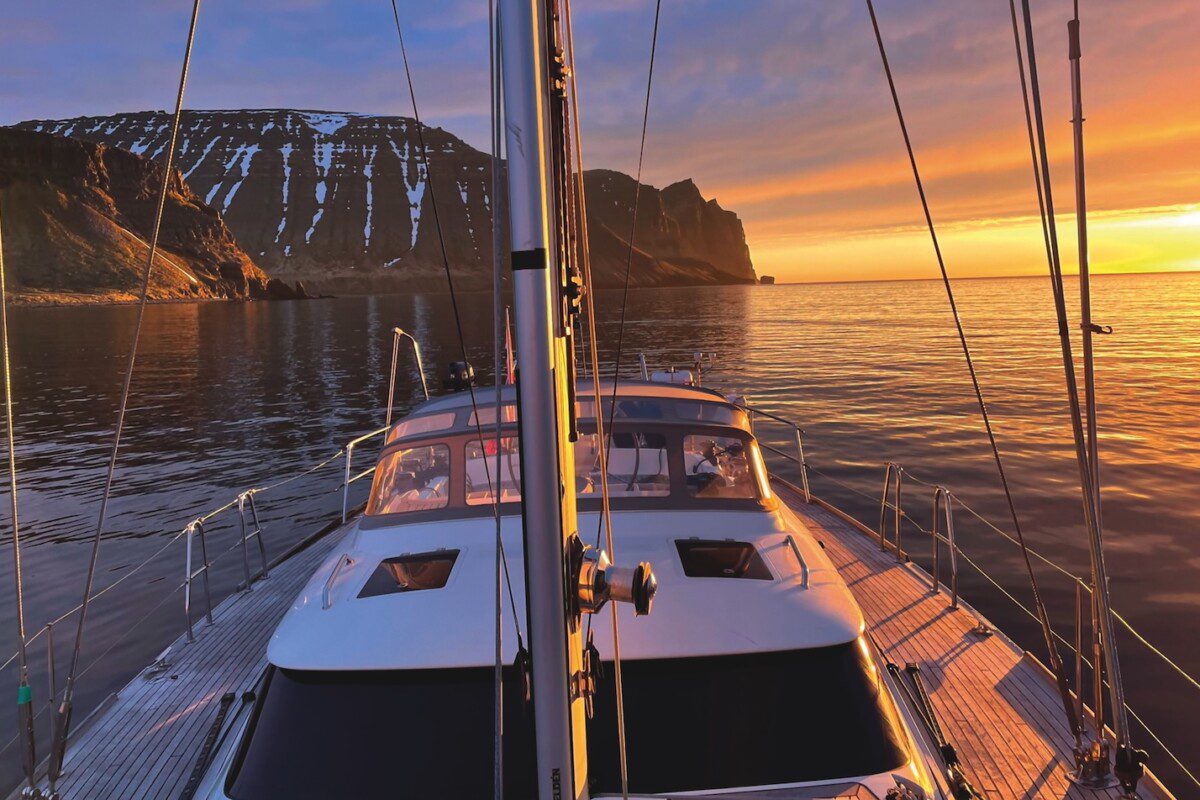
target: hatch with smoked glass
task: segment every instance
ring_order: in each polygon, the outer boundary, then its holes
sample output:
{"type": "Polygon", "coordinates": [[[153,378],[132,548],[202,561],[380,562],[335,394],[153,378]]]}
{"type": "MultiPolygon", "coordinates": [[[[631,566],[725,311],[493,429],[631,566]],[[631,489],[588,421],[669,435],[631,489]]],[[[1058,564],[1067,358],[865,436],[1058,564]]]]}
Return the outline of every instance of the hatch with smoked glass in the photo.
{"type": "Polygon", "coordinates": [[[769,580],[773,577],[762,557],[751,543],[731,540],[705,540],[693,538],[675,541],[686,577],[703,578],[732,578],[769,580]]]}
{"type": "Polygon", "coordinates": [[[460,551],[456,549],[414,554],[407,554],[383,560],[377,567],[358,594],[358,599],[383,595],[443,588],[446,584],[460,551]]]}

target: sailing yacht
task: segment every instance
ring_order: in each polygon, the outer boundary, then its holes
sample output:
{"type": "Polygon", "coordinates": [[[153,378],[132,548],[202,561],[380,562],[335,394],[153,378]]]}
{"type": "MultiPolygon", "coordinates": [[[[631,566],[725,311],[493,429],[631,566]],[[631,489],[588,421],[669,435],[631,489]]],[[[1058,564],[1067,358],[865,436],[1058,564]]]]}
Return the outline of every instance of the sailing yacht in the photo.
{"type": "MultiPolygon", "coordinates": [[[[933,797],[929,764],[935,753],[915,733],[915,717],[895,700],[891,680],[866,635],[863,614],[819,541],[774,493],[746,412],[715,392],[684,385],[623,381],[606,387],[614,423],[606,476],[601,470],[594,407],[584,403],[574,455],[579,532],[596,532],[602,482],[607,484],[623,561],[641,564],[626,577],[631,603],[622,604],[620,629],[630,794],[768,792],[771,797],[933,797]]],[[[503,438],[480,441],[466,391],[432,399],[398,422],[388,433],[365,512],[347,530],[283,617],[267,648],[268,665],[250,709],[219,752],[198,797],[240,799],[384,796],[398,786],[410,797],[485,797],[491,793],[494,538],[485,461],[499,456],[503,532],[517,608],[525,606],[525,561],[521,556],[521,470],[515,386],[502,397],[503,438]]],[[[621,796],[611,664],[593,663],[578,695],[593,710],[586,724],[587,776],[573,796],[621,796]]],[[[514,667],[506,667],[504,739],[504,797],[536,797],[535,723],[514,667]]],[[[610,627],[597,623],[591,645],[603,660],[614,651],[610,627]]],[[[502,662],[511,666],[518,653],[511,635],[502,662]]],[[[601,556],[606,583],[621,579],[601,556]]],[[[476,409],[486,421],[497,415],[493,404],[476,409]]]]}
{"type": "MultiPolygon", "coordinates": [[[[345,446],[342,517],[268,560],[255,504],[271,487],[248,490],[237,497],[245,582],[193,631],[192,590],[208,595],[204,516],[186,527],[185,635],[93,714],[71,724],[75,663],[54,716],[54,744],[44,766],[37,762],[23,637],[21,706],[27,783],[14,797],[246,800],[385,797],[538,800],[597,797],[718,797],[727,800],[931,800],[935,798],[1171,798],[1130,744],[1121,695],[1114,688],[1116,731],[1106,728],[1102,679],[1087,708],[1081,678],[1070,691],[1052,638],[1050,671],[957,595],[957,559],[948,489],[933,489],[932,572],[914,565],[902,540],[901,467],[888,464],[880,514],[893,511],[894,535],[867,527],[810,490],[801,427],[702,384],[700,371],[670,369],[634,380],[600,377],[588,259],[568,2],[501,0],[500,69],[507,164],[508,255],[516,321],[511,384],[477,388],[466,360],[451,367],[447,390],[393,421],[345,446]],[[796,436],[795,483],[768,469],[755,427],[768,420],[788,425],[796,436]],[[351,467],[355,448],[377,438],[383,440],[376,463],[357,476],[351,467]],[[350,485],[369,474],[373,483],[361,514],[349,504],[350,485]],[[952,579],[944,586],[937,560],[948,550],[952,579]],[[251,575],[249,542],[256,539],[262,567],[251,575]],[[590,350],[590,363],[576,369],[576,350],[590,350]]],[[[1113,686],[1120,686],[1111,628],[1098,638],[1113,686]]],[[[1093,614],[1112,623],[1105,592],[1097,589],[1093,614]]],[[[178,127],[187,58],[174,119],[178,127]]],[[[1102,556],[1094,586],[1105,587],[1102,556]]]]}

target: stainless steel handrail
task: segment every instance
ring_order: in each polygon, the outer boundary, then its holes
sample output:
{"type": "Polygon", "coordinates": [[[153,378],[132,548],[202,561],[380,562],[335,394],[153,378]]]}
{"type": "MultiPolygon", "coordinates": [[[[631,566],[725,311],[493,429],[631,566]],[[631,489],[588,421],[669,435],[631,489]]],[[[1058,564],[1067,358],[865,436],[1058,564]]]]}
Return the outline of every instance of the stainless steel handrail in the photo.
{"type": "Polygon", "coordinates": [[[902,540],[902,520],[905,515],[902,509],[902,481],[904,470],[898,463],[888,461],[885,466],[885,472],[883,490],[880,502],[880,510],[878,531],[881,550],[887,551],[887,542],[885,526],[886,511],[889,506],[888,502],[889,492],[894,496],[894,503],[890,506],[893,511],[894,524],[895,550],[897,558],[903,559],[902,540]]]}
{"type": "Polygon", "coordinates": [[[782,456],[798,464],[802,490],[807,503],[812,503],[809,481],[808,468],[803,442],[804,430],[795,422],[763,410],[751,404],[742,402],[732,402],[733,405],[747,413],[752,433],[754,433],[754,416],[757,414],[785,425],[793,429],[797,450],[797,456],[793,457],[763,442],[759,442],[760,447],[782,456]]]}
{"type": "Polygon", "coordinates": [[[336,564],[325,583],[322,590],[322,609],[325,610],[331,607],[332,603],[331,594],[332,588],[344,566],[348,566],[353,564],[353,560],[348,553],[343,553],[338,559],[336,564]]]}
{"type": "Polygon", "coordinates": [[[803,432],[796,423],[788,419],[763,410],[761,407],[747,403],[732,402],[731,404],[740,409],[749,412],[768,418],[786,425],[790,427],[796,428],[803,432]]]}
{"type": "Polygon", "coordinates": [[[957,549],[955,539],[952,504],[953,497],[944,486],[936,486],[934,490],[932,500],[932,516],[931,531],[932,555],[931,593],[936,594],[940,592],[940,543],[947,542],[949,551],[951,575],[951,608],[958,608],[958,582],[957,549]],[[939,534],[939,509],[944,512],[945,536],[939,534]]]}
{"type": "Polygon", "coordinates": [[[267,558],[262,530],[257,513],[253,498],[255,492],[252,488],[239,494],[237,500],[237,508],[239,516],[240,536],[239,542],[242,555],[245,581],[244,588],[248,592],[251,588],[252,582],[249,564],[248,543],[251,538],[257,538],[258,547],[260,555],[260,568],[257,578],[262,579],[268,577],[267,558]],[[248,504],[252,513],[253,530],[249,532],[245,512],[248,504]]]}
{"type": "Polygon", "coordinates": [[[801,587],[805,589],[809,588],[810,571],[807,563],[803,556],[793,535],[789,534],[785,537],[801,568],[801,587]]]}
{"type": "Polygon", "coordinates": [[[196,519],[185,528],[186,534],[184,600],[184,612],[188,642],[194,641],[191,607],[192,581],[198,576],[202,576],[206,607],[206,619],[208,626],[213,624],[211,593],[208,574],[211,563],[208,558],[207,553],[205,530],[202,522],[196,519]],[[199,534],[202,565],[197,569],[192,570],[192,544],[194,536],[198,530],[199,534]]]}
{"type": "Polygon", "coordinates": [[[373,471],[374,467],[356,476],[352,476],[352,461],[354,449],[361,443],[388,431],[389,427],[383,427],[355,439],[348,443],[343,450],[345,458],[343,485],[343,499],[341,517],[343,524],[348,520],[349,506],[349,489],[351,484],[373,471]]]}
{"type": "Polygon", "coordinates": [[[802,481],[802,487],[806,503],[812,503],[809,481],[807,464],[803,442],[803,432],[798,426],[793,425],[796,440],[800,470],[800,474],[802,481]]]}

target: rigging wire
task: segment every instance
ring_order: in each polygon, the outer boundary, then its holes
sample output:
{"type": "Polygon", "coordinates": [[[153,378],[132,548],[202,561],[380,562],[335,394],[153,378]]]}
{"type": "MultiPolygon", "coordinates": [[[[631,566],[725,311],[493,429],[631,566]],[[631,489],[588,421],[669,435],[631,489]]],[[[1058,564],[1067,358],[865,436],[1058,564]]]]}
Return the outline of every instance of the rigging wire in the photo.
{"type": "Polygon", "coordinates": [[[502,520],[499,509],[503,487],[502,464],[502,397],[504,376],[501,364],[504,334],[502,319],[502,282],[503,244],[501,226],[503,218],[500,208],[501,183],[500,170],[501,144],[500,109],[499,28],[495,0],[488,0],[491,161],[491,200],[493,267],[493,316],[495,403],[496,412],[495,427],[497,490],[494,494],[495,512],[495,561],[494,590],[495,600],[494,725],[493,780],[494,800],[503,800],[503,597],[502,520]]]}
{"type": "Polygon", "coordinates": [[[18,485],[15,455],[15,435],[13,425],[13,404],[7,312],[7,295],[3,254],[2,221],[0,216],[0,347],[3,353],[3,370],[5,401],[5,414],[12,535],[15,595],[15,609],[18,638],[18,708],[21,732],[26,740],[22,763],[30,791],[36,787],[34,772],[36,767],[32,691],[30,686],[26,642],[27,633],[25,620],[18,506],[18,485]]]}
{"type": "MultiPolygon", "coordinates": [[[[454,319],[456,333],[463,362],[470,366],[459,306],[440,217],[424,133],[424,127],[420,118],[415,89],[398,11],[396,0],[390,1],[401,53],[409,95],[412,107],[422,164],[425,169],[431,208],[454,319]]],[[[506,555],[500,540],[500,549],[519,649],[523,643],[506,555]]],[[[474,427],[482,451],[484,439],[473,381],[467,379],[467,385],[474,421],[474,427]]],[[[482,460],[489,492],[493,495],[493,514],[500,516],[498,487],[493,484],[489,463],[486,455],[482,460]]],[[[497,407],[496,414],[500,416],[501,408],[497,407]]]]}
{"type": "Polygon", "coordinates": [[[1009,0],[1010,14],[1014,41],[1027,135],[1030,151],[1031,163],[1040,217],[1044,245],[1047,263],[1052,262],[1051,245],[1041,175],[1038,169],[1036,148],[1023,53],[1020,37],[1015,0],[1009,0]]]}
{"type": "MultiPolygon", "coordinates": [[[[586,323],[581,329],[585,330],[595,406],[597,452],[601,476],[601,521],[610,558],[615,559],[611,515],[611,500],[608,482],[608,454],[606,446],[606,430],[602,406],[603,395],[599,367],[593,279],[591,267],[579,102],[570,0],[563,0],[566,52],[569,80],[572,129],[575,159],[568,169],[574,173],[574,196],[577,206],[578,244],[583,275],[586,323]]],[[[623,800],[629,799],[623,679],[618,618],[616,603],[609,603],[613,642],[613,662],[620,776],[623,800]]],[[[589,615],[585,640],[590,642],[592,619],[589,615]]],[[[617,377],[614,373],[614,408],[617,377]]]]}
{"type": "Polygon", "coordinates": [[[906,124],[872,0],[865,0],[894,106],[943,283],[945,289],[987,437],[1028,574],[1035,606],[1065,712],[1078,749],[1082,742],[1082,728],[1073,703],[1063,663],[1054,639],[1048,613],[1040,592],[1036,575],[1019,520],[986,404],[958,309],[906,124]]]}
{"type": "MultiPolygon", "coordinates": [[[[1082,345],[1086,452],[1090,471],[1092,500],[1096,530],[1103,532],[1103,520],[1100,477],[1093,334],[1106,331],[1092,321],[1084,148],[1079,3],[1075,0],[1073,18],[1068,24],[1069,53],[1072,96],[1072,121],[1074,153],[1077,242],[1080,306],[1080,327],[1082,331],[1082,345]]],[[[1100,612],[1099,593],[1093,590],[1091,598],[1092,632],[1091,636],[1094,659],[1099,665],[1104,663],[1103,644],[1099,635],[1101,625],[1098,616],[1100,612]]],[[[1095,728],[1102,731],[1104,705],[1101,686],[1096,685],[1094,706],[1096,713],[1095,728]]],[[[1091,583],[1097,585],[1094,568],[1091,583]]]]}
{"type": "MultiPolygon", "coordinates": [[[[1065,299],[1050,178],[1050,170],[1037,68],[1032,18],[1028,0],[1021,0],[1029,71],[1029,88],[1037,137],[1037,151],[1045,200],[1045,218],[1051,244],[1049,264],[1069,408],[1069,413],[1076,454],[1086,527],[1088,531],[1096,591],[1101,609],[1102,641],[1105,645],[1107,666],[1111,680],[1111,695],[1117,743],[1118,777],[1125,766],[1121,761],[1142,755],[1131,750],[1120,665],[1117,656],[1111,609],[1104,579],[1105,573],[1101,531],[1095,501],[1094,485],[1084,432],[1065,299]]],[[[1130,765],[1133,774],[1140,776],[1140,765],[1130,765]]]]}
{"type": "MultiPolygon", "coordinates": [[[[614,365],[612,394],[608,421],[610,432],[615,417],[617,389],[619,379],[630,285],[631,269],[635,245],[637,218],[639,209],[645,148],[661,11],[661,0],[656,0],[642,120],[632,214],[618,330],[616,353],[614,365]]],[[[607,448],[611,448],[611,438],[603,444],[607,448]]],[[[597,408],[597,414],[601,414],[601,409],[597,408]]],[[[597,539],[600,533],[598,524],[597,539]]]]}
{"type": "Polygon", "coordinates": [[[55,719],[54,734],[49,769],[49,782],[52,793],[60,773],[70,725],[73,696],[89,602],[92,592],[101,541],[113,484],[120,444],[126,416],[138,346],[148,296],[149,284],[159,240],[167,195],[172,175],[187,79],[194,43],[201,0],[193,0],[185,51],[181,69],[173,120],[146,263],[142,273],[139,300],[132,339],[125,369],[117,418],[103,492],[93,539],[71,660],[62,702],[55,719]]]}

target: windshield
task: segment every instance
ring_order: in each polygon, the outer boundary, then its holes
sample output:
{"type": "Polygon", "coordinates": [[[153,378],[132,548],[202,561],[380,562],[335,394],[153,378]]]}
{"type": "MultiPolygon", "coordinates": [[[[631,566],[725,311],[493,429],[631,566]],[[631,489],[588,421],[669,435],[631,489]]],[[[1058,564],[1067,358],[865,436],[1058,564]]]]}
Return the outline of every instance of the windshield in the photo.
{"type": "Polygon", "coordinates": [[[377,468],[370,498],[366,511],[368,515],[388,514],[445,508],[450,502],[450,451],[446,445],[436,444],[397,449],[384,456],[377,468]]]}
{"type": "MultiPolygon", "coordinates": [[[[830,647],[770,653],[624,662],[623,676],[628,744],[629,787],[632,793],[682,792],[830,780],[878,774],[898,768],[909,760],[902,731],[880,676],[859,641],[830,647]]],[[[226,793],[235,800],[362,798],[469,800],[492,796],[494,679],[491,667],[460,669],[358,672],[312,672],[271,668],[227,782],[226,793]]],[[[531,718],[512,670],[507,669],[504,688],[504,796],[510,800],[534,800],[531,718]]],[[[621,793],[611,667],[600,678],[594,718],[588,723],[589,771],[591,793],[621,793]]]]}
{"type": "MultiPolygon", "coordinates": [[[[757,443],[749,432],[698,422],[692,425],[659,425],[635,420],[616,423],[607,446],[607,476],[601,473],[602,442],[593,425],[583,425],[574,443],[574,483],[581,510],[594,510],[607,486],[609,497],[622,508],[653,508],[768,509],[775,507],[767,475],[757,443]]],[[[390,444],[380,458],[366,510],[367,524],[374,524],[370,518],[400,514],[423,513],[422,519],[473,515],[487,512],[499,491],[501,504],[518,504],[522,498],[522,464],[517,433],[511,426],[499,441],[486,434],[481,441],[477,433],[434,434],[431,438],[390,444]]]]}
{"type": "MultiPolygon", "coordinates": [[[[652,432],[615,433],[607,456],[609,497],[665,497],[671,492],[668,450],[665,436],[652,432]]],[[[493,503],[492,485],[500,484],[502,502],[515,502],[521,500],[520,481],[520,454],[516,436],[501,439],[499,465],[497,469],[497,447],[494,439],[468,441],[465,450],[466,505],[483,505],[493,503]]],[[[601,489],[600,438],[594,434],[580,434],[574,446],[577,497],[583,498],[600,495],[601,489]]]]}

